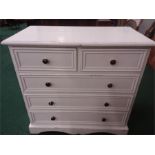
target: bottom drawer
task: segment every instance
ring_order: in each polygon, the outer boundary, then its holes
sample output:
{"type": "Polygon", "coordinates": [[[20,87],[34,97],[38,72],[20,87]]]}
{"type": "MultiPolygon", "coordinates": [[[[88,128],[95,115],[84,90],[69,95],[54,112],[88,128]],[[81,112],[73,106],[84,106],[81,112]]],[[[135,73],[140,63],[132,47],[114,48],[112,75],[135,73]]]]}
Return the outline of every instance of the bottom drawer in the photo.
{"type": "Polygon", "coordinates": [[[101,124],[114,125],[118,124],[123,125],[125,122],[126,116],[126,112],[112,112],[94,111],[88,111],[90,112],[84,111],[55,111],[51,112],[43,111],[37,111],[31,113],[34,123],[39,123],[64,124],[101,124]]]}

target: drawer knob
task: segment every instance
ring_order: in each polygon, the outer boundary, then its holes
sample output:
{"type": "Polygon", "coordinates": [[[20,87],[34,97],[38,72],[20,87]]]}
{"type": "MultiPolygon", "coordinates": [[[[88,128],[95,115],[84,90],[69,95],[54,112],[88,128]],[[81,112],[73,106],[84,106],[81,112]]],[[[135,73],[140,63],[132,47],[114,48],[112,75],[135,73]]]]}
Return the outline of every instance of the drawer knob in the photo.
{"type": "Polygon", "coordinates": [[[108,88],[112,88],[113,86],[112,82],[111,84],[110,82],[107,86],[108,88]]]}
{"type": "Polygon", "coordinates": [[[51,118],[52,121],[56,120],[56,118],[57,117],[53,116],[51,118]]]}
{"type": "Polygon", "coordinates": [[[47,59],[43,59],[42,61],[44,64],[48,64],[49,62],[49,60],[47,59]]]}
{"type": "Polygon", "coordinates": [[[108,105],[110,104],[106,102],[104,105],[106,107],[110,106],[108,105]]]}
{"type": "Polygon", "coordinates": [[[106,122],[108,120],[106,118],[102,118],[102,122],[106,122]]]}
{"type": "Polygon", "coordinates": [[[52,102],[51,100],[49,103],[50,106],[53,106],[54,104],[53,100],[52,102]]]}
{"type": "Polygon", "coordinates": [[[49,87],[52,85],[50,82],[46,82],[45,84],[48,88],[49,87]]]}
{"type": "Polygon", "coordinates": [[[116,64],[116,60],[111,60],[110,63],[111,65],[115,65],[116,64]]]}

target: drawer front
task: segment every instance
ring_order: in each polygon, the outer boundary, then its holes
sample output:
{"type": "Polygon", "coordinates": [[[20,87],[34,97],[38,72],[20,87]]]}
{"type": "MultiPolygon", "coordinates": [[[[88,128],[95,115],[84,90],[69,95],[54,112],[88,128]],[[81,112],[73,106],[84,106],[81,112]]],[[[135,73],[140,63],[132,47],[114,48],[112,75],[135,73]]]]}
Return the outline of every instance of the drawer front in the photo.
{"type": "Polygon", "coordinates": [[[76,124],[80,123],[89,124],[106,124],[111,125],[120,124],[124,124],[126,116],[126,113],[120,112],[115,112],[111,113],[95,111],[88,112],[86,111],[80,112],[82,111],[77,112],[79,111],[59,111],[48,112],[41,111],[37,112],[32,112],[31,114],[35,123],[46,123],[57,124],[61,123],[61,126],[63,123],[76,124]]]}
{"type": "Polygon", "coordinates": [[[61,109],[59,108],[66,109],[95,109],[114,110],[128,110],[130,104],[132,99],[132,96],[109,96],[108,95],[96,96],[90,94],[90,95],[49,95],[29,95],[25,96],[27,101],[30,108],[35,109],[39,108],[41,109],[45,108],[46,109],[61,109]]]}
{"type": "Polygon", "coordinates": [[[19,70],[42,70],[61,71],[76,71],[76,49],[69,48],[67,49],[60,49],[54,48],[56,49],[50,48],[44,48],[46,49],[40,48],[27,48],[23,49],[23,48],[21,49],[13,49],[12,48],[15,59],[15,61],[19,70]]]}
{"type": "Polygon", "coordinates": [[[23,90],[27,92],[31,91],[42,92],[46,91],[45,92],[49,91],[54,92],[119,92],[126,93],[133,92],[135,89],[137,83],[138,77],[136,76],[130,76],[132,75],[125,76],[121,75],[117,76],[98,75],[84,76],[79,76],[75,75],[71,76],[63,76],[65,75],[59,76],[55,76],[53,75],[49,76],[37,75],[33,76],[23,75],[21,77],[23,88],[23,90]]]}
{"type": "Polygon", "coordinates": [[[83,71],[141,71],[145,57],[146,57],[147,51],[146,49],[81,49],[80,52],[80,70],[83,71]]]}

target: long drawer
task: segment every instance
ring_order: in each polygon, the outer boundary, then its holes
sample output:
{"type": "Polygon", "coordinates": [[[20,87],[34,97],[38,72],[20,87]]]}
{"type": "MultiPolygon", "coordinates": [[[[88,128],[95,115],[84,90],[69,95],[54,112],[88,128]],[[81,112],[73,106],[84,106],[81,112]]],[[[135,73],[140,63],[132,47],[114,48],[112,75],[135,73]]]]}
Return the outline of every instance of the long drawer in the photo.
{"type": "Polygon", "coordinates": [[[21,77],[23,89],[26,92],[50,92],[48,91],[55,92],[115,92],[130,93],[134,92],[138,79],[138,75],[111,75],[63,75],[59,76],[53,75],[23,75],[19,76],[21,77]]]}
{"type": "Polygon", "coordinates": [[[14,57],[16,61],[15,62],[18,69],[19,70],[21,71],[26,70],[32,70],[37,71],[41,70],[42,71],[46,70],[55,71],[76,71],[77,67],[76,66],[76,49],[74,48],[12,48],[13,54],[14,57]]]}
{"type": "Polygon", "coordinates": [[[95,124],[112,125],[123,125],[125,121],[127,113],[123,112],[110,112],[88,111],[90,112],[86,111],[33,111],[35,112],[31,112],[31,113],[33,120],[34,123],[43,123],[60,124],[62,125],[63,123],[74,124],[82,123],[85,124],[95,124]]]}
{"type": "Polygon", "coordinates": [[[80,49],[79,54],[79,59],[81,63],[79,63],[80,65],[80,70],[83,71],[141,71],[143,64],[143,62],[147,54],[146,49],[80,49]]]}
{"type": "Polygon", "coordinates": [[[26,95],[25,97],[29,106],[29,108],[34,109],[94,109],[113,110],[128,110],[130,104],[132,100],[132,96],[128,95],[129,96],[125,95],[120,96],[118,95],[110,95],[112,96],[106,95],[94,95],[90,94],[86,95],[56,95],[50,94],[52,95],[26,95]]]}

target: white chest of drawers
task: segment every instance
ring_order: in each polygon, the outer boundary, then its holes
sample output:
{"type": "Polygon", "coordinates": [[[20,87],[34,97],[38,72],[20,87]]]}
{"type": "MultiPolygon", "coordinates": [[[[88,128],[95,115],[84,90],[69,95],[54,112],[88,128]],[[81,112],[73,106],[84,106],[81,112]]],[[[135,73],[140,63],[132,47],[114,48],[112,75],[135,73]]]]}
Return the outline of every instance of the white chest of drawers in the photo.
{"type": "Polygon", "coordinates": [[[95,132],[105,132],[117,134],[126,134],[128,130],[127,124],[134,101],[146,63],[150,47],[155,45],[155,43],[141,34],[128,27],[59,27],[37,26],[31,26],[3,41],[2,44],[9,45],[11,55],[23,96],[30,121],[29,129],[31,133],[38,133],[48,131],[60,131],[75,134],[85,134],[95,132]]]}

